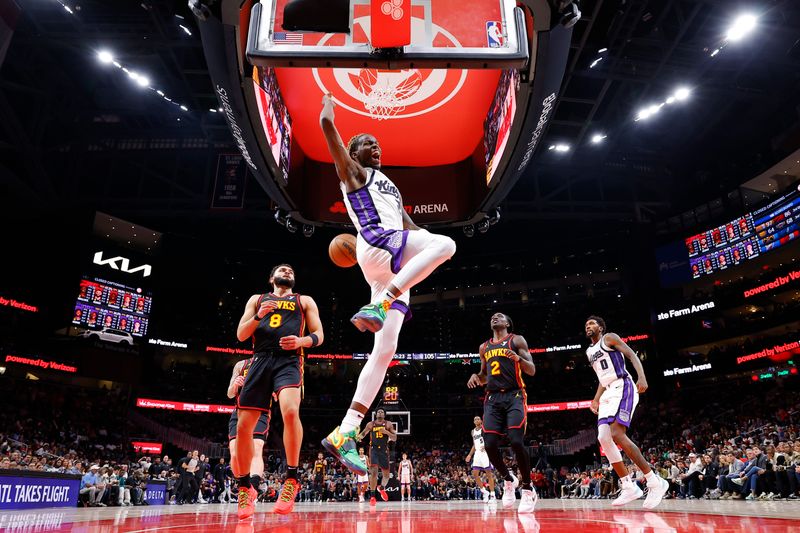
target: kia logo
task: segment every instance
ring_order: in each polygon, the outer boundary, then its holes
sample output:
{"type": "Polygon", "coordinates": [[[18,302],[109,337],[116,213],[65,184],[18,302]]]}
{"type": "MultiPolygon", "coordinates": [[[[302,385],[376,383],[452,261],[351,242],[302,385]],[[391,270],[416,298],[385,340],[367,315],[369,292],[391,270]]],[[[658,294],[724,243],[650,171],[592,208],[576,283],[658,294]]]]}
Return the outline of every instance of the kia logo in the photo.
{"type": "Polygon", "coordinates": [[[130,268],[130,263],[129,259],[119,256],[107,259],[103,259],[103,251],[99,251],[94,254],[93,263],[102,266],[107,265],[111,267],[112,269],[121,271],[129,274],[133,274],[141,271],[144,278],[150,276],[152,267],[148,264],[142,265],[134,268],[130,268]]]}

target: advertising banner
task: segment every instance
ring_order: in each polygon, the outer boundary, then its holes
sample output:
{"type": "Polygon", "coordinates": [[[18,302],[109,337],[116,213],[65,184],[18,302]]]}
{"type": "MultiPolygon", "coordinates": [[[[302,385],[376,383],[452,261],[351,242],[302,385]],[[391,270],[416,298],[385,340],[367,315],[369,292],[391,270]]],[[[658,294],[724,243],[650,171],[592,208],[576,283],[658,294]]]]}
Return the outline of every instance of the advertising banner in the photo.
{"type": "Polygon", "coordinates": [[[79,476],[60,475],[46,476],[29,476],[20,471],[0,471],[0,509],[34,509],[52,507],[77,507],[80,482],[79,476]]]}

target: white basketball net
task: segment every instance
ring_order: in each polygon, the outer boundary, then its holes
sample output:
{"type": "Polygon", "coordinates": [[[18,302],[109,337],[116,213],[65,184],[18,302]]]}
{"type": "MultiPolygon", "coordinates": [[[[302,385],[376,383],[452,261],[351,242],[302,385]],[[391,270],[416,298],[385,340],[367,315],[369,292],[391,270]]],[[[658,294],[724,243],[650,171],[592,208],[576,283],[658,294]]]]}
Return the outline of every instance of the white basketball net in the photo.
{"type": "Polygon", "coordinates": [[[358,89],[363,95],[363,101],[366,111],[375,119],[382,120],[392,117],[403,111],[407,107],[402,103],[416,93],[422,84],[421,74],[415,68],[408,77],[396,84],[381,80],[376,80],[375,84],[369,84],[370,80],[359,76],[358,89]]]}

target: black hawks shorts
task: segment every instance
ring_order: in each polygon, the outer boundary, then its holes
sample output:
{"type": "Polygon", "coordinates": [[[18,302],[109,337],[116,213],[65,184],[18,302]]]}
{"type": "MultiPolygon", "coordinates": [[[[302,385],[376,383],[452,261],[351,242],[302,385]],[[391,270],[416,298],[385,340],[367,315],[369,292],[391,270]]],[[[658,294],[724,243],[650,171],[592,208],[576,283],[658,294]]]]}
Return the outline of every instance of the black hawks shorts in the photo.
{"type": "Polygon", "coordinates": [[[509,429],[525,429],[527,404],[525,389],[517,389],[508,391],[488,391],[484,404],[484,411],[483,424],[485,432],[500,434],[506,434],[509,429]]]}
{"type": "Polygon", "coordinates": [[[237,408],[269,411],[273,395],[277,396],[282,389],[291,387],[302,388],[303,382],[303,357],[296,354],[276,351],[267,353],[255,353],[252,364],[249,368],[237,401],[237,408]]]}

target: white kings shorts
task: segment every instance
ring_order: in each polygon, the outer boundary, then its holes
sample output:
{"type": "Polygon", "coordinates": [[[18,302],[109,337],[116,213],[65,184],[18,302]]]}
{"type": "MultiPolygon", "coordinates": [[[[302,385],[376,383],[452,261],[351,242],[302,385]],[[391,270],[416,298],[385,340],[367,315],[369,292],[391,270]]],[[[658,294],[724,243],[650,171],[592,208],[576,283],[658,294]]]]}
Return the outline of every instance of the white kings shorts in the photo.
{"type": "Polygon", "coordinates": [[[403,471],[405,472],[402,472],[400,484],[409,485],[411,482],[410,478],[410,474],[408,471],[403,471]]]}
{"type": "Polygon", "coordinates": [[[368,483],[369,479],[368,475],[358,475],[357,478],[357,483],[368,483]]]}
{"type": "Polygon", "coordinates": [[[474,454],[472,464],[472,469],[475,470],[475,469],[482,470],[493,469],[487,453],[484,451],[476,451],[474,454]]]}
{"type": "MultiPolygon", "coordinates": [[[[371,301],[375,301],[379,295],[383,294],[398,271],[413,257],[427,247],[436,239],[441,237],[430,233],[426,230],[388,230],[376,229],[385,232],[381,238],[375,237],[375,233],[367,232],[372,242],[368,242],[360,232],[357,236],[357,261],[371,290],[371,301]]],[[[397,300],[407,308],[410,298],[410,291],[406,291],[397,300]]]]}
{"type": "Polygon", "coordinates": [[[611,382],[601,396],[599,404],[598,417],[598,426],[605,424],[610,424],[616,421],[621,425],[629,427],[634,412],[639,400],[639,395],[636,386],[629,375],[611,382]]]}

